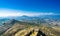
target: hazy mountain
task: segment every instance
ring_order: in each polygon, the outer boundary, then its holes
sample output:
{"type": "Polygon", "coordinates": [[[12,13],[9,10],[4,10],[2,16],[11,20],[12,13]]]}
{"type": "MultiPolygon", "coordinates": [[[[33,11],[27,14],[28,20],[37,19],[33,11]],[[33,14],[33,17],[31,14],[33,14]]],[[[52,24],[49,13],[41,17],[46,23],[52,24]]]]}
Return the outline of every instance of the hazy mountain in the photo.
{"type": "MultiPolygon", "coordinates": [[[[3,21],[9,19],[10,20],[11,19],[15,19],[23,22],[27,22],[39,24],[43,24],[56,25],[60,25],[60,15],[48,15],[36,16],[30,16],[22,15],[24,16],[19,16],[13,17],[9,16],[11,17],[7,17],[4,19],[3,17],[3,21]],[[54,22],[55,22],[55,23],[54,24],[54,22]]],[[[1,20],[2,20],[2,19],[1,18],[1,20]]]]}

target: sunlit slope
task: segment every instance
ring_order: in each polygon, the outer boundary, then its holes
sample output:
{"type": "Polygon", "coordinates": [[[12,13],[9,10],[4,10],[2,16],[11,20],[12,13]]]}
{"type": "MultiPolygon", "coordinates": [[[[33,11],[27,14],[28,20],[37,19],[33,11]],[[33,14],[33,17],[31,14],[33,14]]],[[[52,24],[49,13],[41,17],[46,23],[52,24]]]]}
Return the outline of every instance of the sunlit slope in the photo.
{"type": "Polygon", "coordinates": [[[10,30],[10,28],[8,32],[8,30],[1,36],[35,36],[39,35],[52,36],[60,36],[60,32],[54,29],[49,27],[49,28],[45,26],[43,26],[39,27],[35,28],[37,27],[30,27],[22,29],[15,28],[10,30]],[[39,32],[39,33],[38,34],[38,32],[39,32]]]}
{"type": "Polygon", "coordinates": [[[49,27],[44,25],[40,25],[36,24],[38,25],[31,23],[23,22],[19,22],[17,21],[14,25],[2,34],[1,36],[60,36],[60,28],[56,27],[52,28],[54,27],[49,27]]]}

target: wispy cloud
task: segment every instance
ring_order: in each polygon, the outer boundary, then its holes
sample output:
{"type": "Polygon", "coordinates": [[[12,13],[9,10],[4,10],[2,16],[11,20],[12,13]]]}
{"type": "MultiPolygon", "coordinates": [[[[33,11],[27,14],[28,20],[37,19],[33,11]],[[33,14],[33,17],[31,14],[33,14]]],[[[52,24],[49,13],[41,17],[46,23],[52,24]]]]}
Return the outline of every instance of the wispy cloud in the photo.
{"type": "Polygon", "coordinates": [[[4,17],[11,16],[23,16],[21,15],[33,16],[45,15],[57,15],[56,13],[48,12],[50,13],[46,12],[45,13],[43,12],[38,12],[40,13],[34,12],[26,11],[16,10],[4,9],[0,9],[0,17],[4,17]]]}

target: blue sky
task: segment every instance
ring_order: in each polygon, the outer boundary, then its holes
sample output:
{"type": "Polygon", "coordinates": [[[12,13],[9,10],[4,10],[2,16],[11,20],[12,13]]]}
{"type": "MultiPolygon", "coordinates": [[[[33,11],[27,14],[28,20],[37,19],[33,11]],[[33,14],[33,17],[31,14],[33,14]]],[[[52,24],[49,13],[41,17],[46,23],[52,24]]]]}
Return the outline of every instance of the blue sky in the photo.
{"type": "Polygon", "coordinates": [[[7,11],[9,12],[12,13],[12,12],[15,13],[15,12],[13,12],[13,11],[17,11],[18,13],[24,14],[24,13],[27,13],[28,14],[28,13],[31,13],[31,14],[33,13],[36,14],[37,13],[38,14],[38,13],[42,13],[45,14],[45,13],[48,13],[49,14],[49,13],[57,13],[57,14],[60,13],[60,0],[0,0],[0,13],[2,13],[2,12],[5,13],[7,11]],[[2,8],[2,11],[1,11],[2,8]],[[14,10],[12,11],[12,10],[14,10]],[[4,11],[5,10],[5,11],[4,11]],[[9,10],[9,11],[8,10],[9,10]],[[11,12],[10,11],[11,11],[11,12]],[[19,11],[19,12],[18,11],[19,11]]]}

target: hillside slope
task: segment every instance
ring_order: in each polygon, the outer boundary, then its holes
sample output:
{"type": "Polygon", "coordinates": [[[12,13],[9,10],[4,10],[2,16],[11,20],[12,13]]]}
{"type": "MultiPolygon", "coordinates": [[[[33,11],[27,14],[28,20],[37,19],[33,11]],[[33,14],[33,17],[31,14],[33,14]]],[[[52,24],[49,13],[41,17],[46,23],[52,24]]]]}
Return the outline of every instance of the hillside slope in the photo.
{"type": "Polygon", "coordinates": [[[12,27],[6,30],[1,36],[41,36],[42,35],[42,36],[60,36],[60,28],[59,29],[56,27],[55,28],[52,27],[49,27],[44,25],[38,25],[38,24],[34,24],[34,23],[28,23],[28,22],[20,22],[20,21],[13,20],[17,22],[14,22],[14,25],[10,27],[12,27]],[[55,29],[56,28],[56,29],[55,29]]]}

